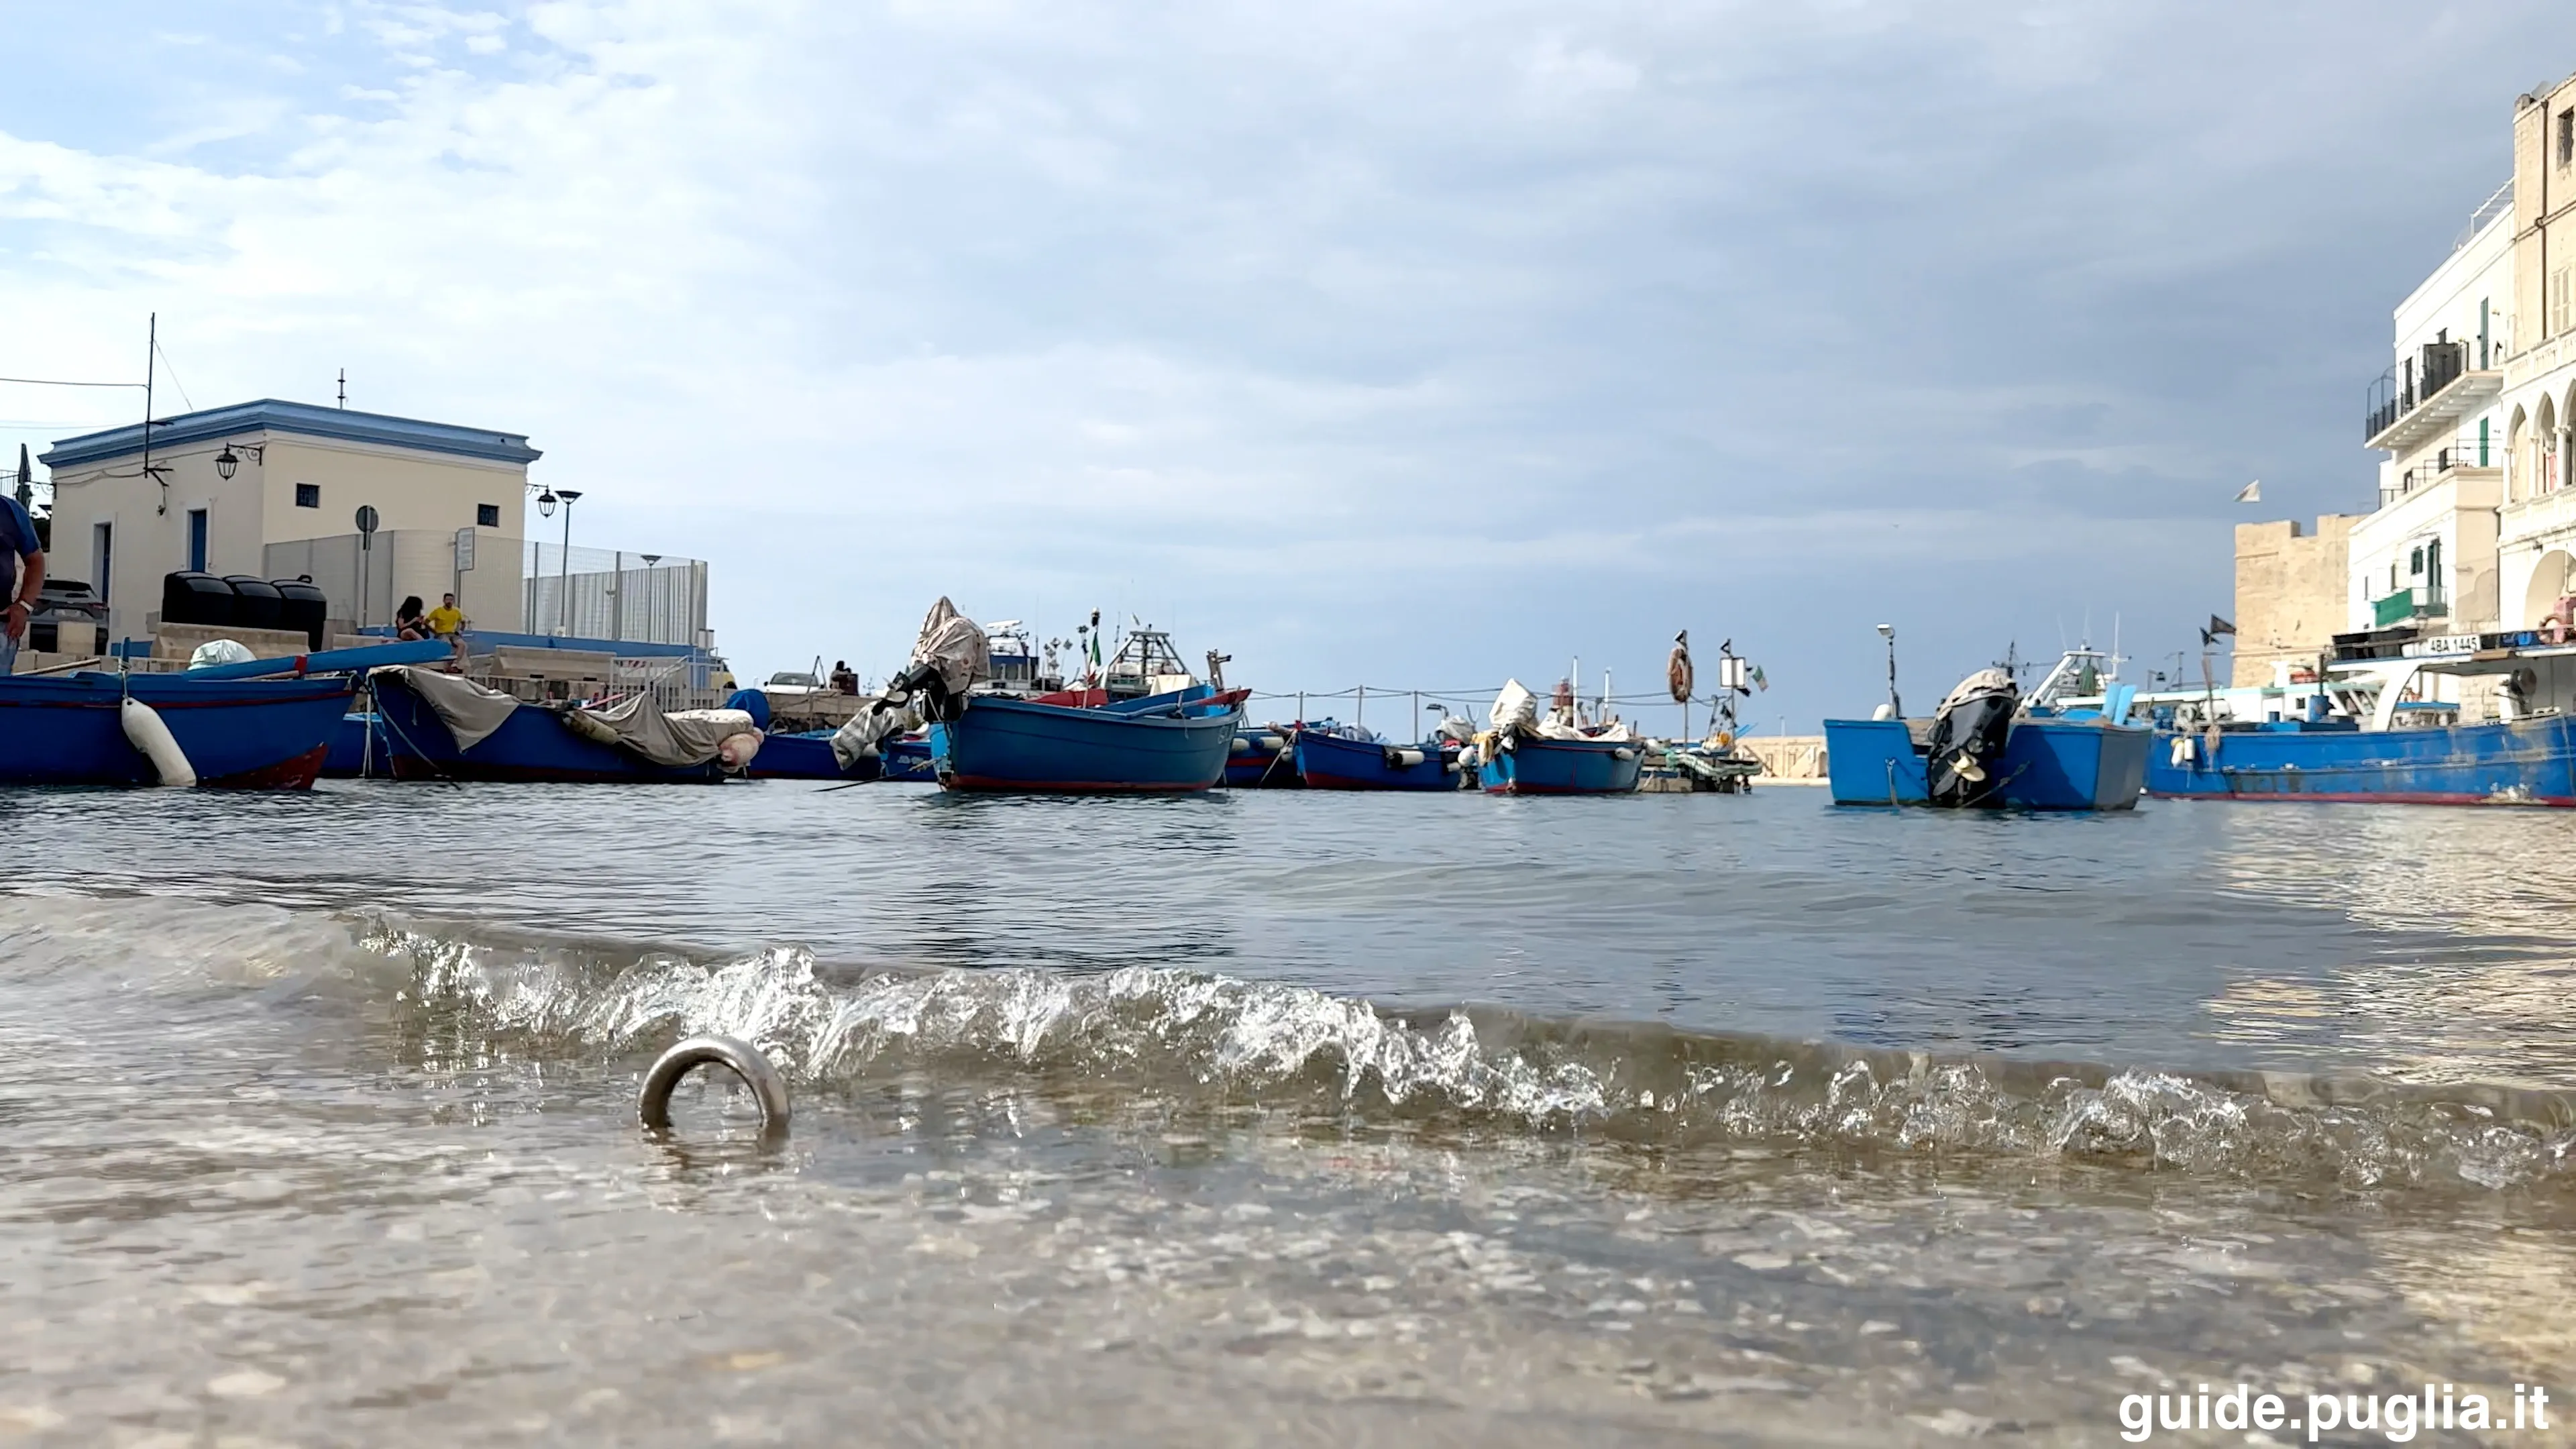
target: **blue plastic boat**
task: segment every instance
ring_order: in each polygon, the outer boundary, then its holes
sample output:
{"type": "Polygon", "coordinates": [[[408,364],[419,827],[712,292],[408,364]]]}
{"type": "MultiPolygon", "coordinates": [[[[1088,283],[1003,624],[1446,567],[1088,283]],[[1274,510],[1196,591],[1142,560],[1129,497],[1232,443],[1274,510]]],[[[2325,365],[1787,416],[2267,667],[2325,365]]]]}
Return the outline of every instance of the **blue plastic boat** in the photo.
{"type": "Polygon", "coordinates": [[[1073,708],[1000,695],[971,695],[957,721],[933,724],[928,739],[940,783],[950,790],[1097,793],[1191,792],[1211,789],[1221,778],[1240,716],[1240,691],[1139,709],[1143,701],[1124,702],[1121,708],[1073,708]]]}
{"type": "Polygon", "coordinates": [[[125,735],[120,708],[128,695],[157,712],[203,786],[227,788],[298,789],[312,785],[356,688],[354,674],[278,679],[85,672],[66,676],[0,677],[0,784],[128,786],[157,783],[158,773],[125,735]]]}
{"type": "MultiPolygon", "coordinates": [[[[1985,807],[2039,810],[2112,810],[2133,808],[2143,788],[2153,733],[2144,727],[2111,724],[2107,720],[2027,717],[2014,720],[1993,770],[1996,784],[1981,802],[1985,807]]],[[[1835,803],[1851,805],[1923,805],[1931,803],[1926,754],[1904,720],[1828,720],[1824,722],[1831,792],[1835,803]]]]}
{"type": "Polygon", "coordinates": [[[492,734],[463,750],[434,709],[397,674],[376,675],[374,685],[379,715],[389,739],[394,776],[399,779],[596,783],[713,783],[725,778],[721,761],[676,767],[656,765],[623,748],[573,734],[553,710],[522,702],[492,734]]]}
{"type": "Polygon", "coordinates": [[[880,777],[880,756],[865,756],[843,769],[831,746],[834,730],[820,730],[768,736],[745,770],[747,777],[848,782],[874,781],[880,777]]]}
{"type": "Polygon", "coordinates": [[[1437,740],[1417,746],[1398,747],[1375,741],[1356,740],[1323,730],[1297,729],[1292,747],[1296,773],[1308,788],[1358,790],[1456,791],[1459,785],[1454,751],[1445,751],[1437,740]]]}
{"type": "Polygon", "coordinates": [[[2576,716],[2548,715],[2514,722],[2367,730],[2348,722],[2287,721],[2206,731],[2161,731],[2147,757],[2146,792],[2161,797],[2447,804],[2492,803],[2576,806],[2576,716]]]}
{"type": "Polygon", "coordinates": [[[1556,739],[1523,735],[1508,742],[1481,765],[1480,785],[1486,792],[1501,794],[1623,794],[1636,792],[1641,775],[1643,750],[1634,742],[1556,739]]]}
{"type": "Polygon", "coordinates": [[[938,777],[933,762],[930,743],[926,737],[909,736],[880,740],[879,747],[881,766],[879,779],[886,782],[936,784],[938,777]]]}

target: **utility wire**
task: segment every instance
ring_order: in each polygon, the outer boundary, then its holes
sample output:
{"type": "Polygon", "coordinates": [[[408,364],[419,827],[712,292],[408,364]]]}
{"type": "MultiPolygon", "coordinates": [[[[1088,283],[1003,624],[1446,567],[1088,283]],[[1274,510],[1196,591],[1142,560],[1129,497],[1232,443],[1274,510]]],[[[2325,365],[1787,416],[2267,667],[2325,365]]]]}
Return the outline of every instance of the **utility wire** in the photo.
{"type": "Polygon", "coordinates": [[[0,377],[0,383],[68,387],[109,388],[126,388],[143,389],[144,384],[125,382],[74,381],[9,377],[0,377]]]}
{"type": "Polygon", "coordinates": [[[188,395],[176,371],[175,366],[167,356],[166,351],[160,348],[156,338],[153,343],[153,348],[164,366],[173,373],[173,386],[180,391],[183,403],[190,411],[194,411],[192,399],[188,395]]]}

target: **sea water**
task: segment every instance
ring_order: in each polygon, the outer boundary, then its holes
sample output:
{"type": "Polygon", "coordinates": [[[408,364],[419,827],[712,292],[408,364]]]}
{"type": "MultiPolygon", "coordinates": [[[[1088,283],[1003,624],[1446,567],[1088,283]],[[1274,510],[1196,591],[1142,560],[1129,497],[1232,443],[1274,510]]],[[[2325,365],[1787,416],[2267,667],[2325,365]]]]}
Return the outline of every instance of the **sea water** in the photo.
{"type": "MultiPolygon", "coordinates": [[[[335,784],[308,795],[28,792],[0,796],[10,870],[0,894],[0,1437],[41,1444],[978,1443],[2112,1443],[2137,1396],[2231,1390],[2301,1396],[2576,1390],[2576,1026],[2569,1021],[2576,817],[2548,812],[2193,803],[2066,819],[1832,809],[1817,791],[1561,800],[1255,793],[1138,801],[982,798],[772,782],[672,789],[335,784]],[[661,1047],[703,1030],[756,1041],[791,1079],[793,1131],[772,1143],[720,1072],[690,1078],[668,1139],[637,1130],[637,1080],[661,1047]]],[[[2244,1443],[2247,1431],[2193,1428],[2157,1441],[2244,1443]]]]}

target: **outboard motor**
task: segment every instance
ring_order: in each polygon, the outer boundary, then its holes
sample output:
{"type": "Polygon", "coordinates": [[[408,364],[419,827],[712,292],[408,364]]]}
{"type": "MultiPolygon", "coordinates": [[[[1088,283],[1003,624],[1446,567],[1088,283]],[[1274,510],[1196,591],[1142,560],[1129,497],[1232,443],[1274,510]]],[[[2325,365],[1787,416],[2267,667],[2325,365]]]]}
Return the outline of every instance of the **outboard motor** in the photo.
{"type": "Polygon", "coordinates": [[[925,720],[951,723],[961,716],[973,686],[989,679],[989,644],[981,628],[958,613],[948,598],[940,598],[926,617],[907,668],[895,676],[872,709],[879,713],[908,703],[916,705],[925,720]]]}
{"type": "Polygon", "coordinates": [[[2008,672],[2000,668],[1977,671],[1961,682],[1940,705],[1931,727],[1926,772],[1930,803],[1939,807],[1962,808],[1984,805],[2001,786],[1999,769],[2019,701],[2019,690],[2008,672]]]}

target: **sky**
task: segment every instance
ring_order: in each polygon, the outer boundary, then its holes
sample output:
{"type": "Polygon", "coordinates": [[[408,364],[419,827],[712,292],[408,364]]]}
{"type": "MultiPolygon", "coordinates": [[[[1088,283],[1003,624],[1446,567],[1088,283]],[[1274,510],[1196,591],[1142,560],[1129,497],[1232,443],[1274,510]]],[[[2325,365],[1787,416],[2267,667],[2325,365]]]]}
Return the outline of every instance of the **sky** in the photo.
{"type": "MultiPolygon", "coordinates": [[[[14,64],[0,95],[0,377],[135,380],[151,313],[181,407],[273,396],[327,403],[345,367],[351,407],[530,435],[534,481],[584,491],[572,543],[708,558],[718,643],[744,677],[841,658],[874,677],[896,668],[932,599],[1065,635],[1093,608],[1158,624],[1262,692],[1425,689],[1463,707],[1510,675],[1543,690],[1580,658],[1585,690],[1656,691],[1674,632],[1688,628],[1707,684],[1722,640],[1764,667],[1748,722],[1795,733],[1884,699],[1886,621],[1914,712],[2010,648],[2045,658],[2083,638],[2198,677],[2198,625],[2231,609],[2233,524],[2369,507],[2376,456],[2360,447],[2364,388],[2390,362],[2390,314],[2509,171],[2513,96],[2576,65],[2555,3],[1856,1],[1829,3],[943,0],[604,0],[469,8],[292,0],[0,0],[14,64]]],[[[0,384],[0,452],[135,419],[133,394],[0,384]]]]}

